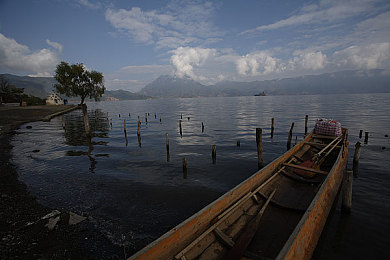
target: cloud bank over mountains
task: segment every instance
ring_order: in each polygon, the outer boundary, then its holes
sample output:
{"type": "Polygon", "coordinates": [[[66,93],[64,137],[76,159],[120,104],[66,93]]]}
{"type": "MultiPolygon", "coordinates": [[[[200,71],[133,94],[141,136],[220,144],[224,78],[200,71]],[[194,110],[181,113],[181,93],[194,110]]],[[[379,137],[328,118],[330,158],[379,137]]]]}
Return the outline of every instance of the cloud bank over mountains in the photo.
{"type": "MultiPolygon", "coordinates": [[[[252,81],[340,71],[350,69],[388,69],[390,65],[390,4],[383,0],[348,0],[342,1],[330,0],[310,1],[290,11],[268,16],[259,9],[259,14],[246,24],[247,14],[234,7],[227,8],[230,3],[198,0],[158,2],[146,4],[140,2],[130,5],[127,1],[117,5],[103,1],[76,0],[72,4],[80,9],[84,8],[90,13],[94,14],[107,25],[108,31],[101,32],[99,36],[113,38],[127,47],[122,50],[114,50],[127,55],[137,57],[137,61],[121,61],[120,66],[101,71],[105,74],[107,88],[116,89],[130,86],[129,90],[135,91],[162,74],[169,74],[184,78],[190,78],[205,84],[212,84],[224,80],[252,81]],[[236,20],[235,27],[223,25],[229,20],[236,20]],[[142,57],[137,51],[142,49],[149,52],[142,57]]],[[[47,76],[52,75],[59,60],[67,60],[66,52],[68,43],[43,38],[43,47],[34,49],[17,40],[0,33],[0,68],[3,72],[47,76]]],[[[85,63],[90,67],[96,67],[92,59],[78,61],[85,63]]],[[[112,52],[114,47],[108,46],[103,51],[112,52]]],[[[279,8],[280,3],[275,3],[275,8],[279,8]]]]}
{"type": "Polygon", "coordinates": [[[297,9],[296,13],[282,19],[269,24],[265,24],[242,31],[236,37],[247,43],[259,39],[267,39],[268,34],[280,34],[281,39],[286,29],[294,34],[293,41],[277,45],[261,46],[252,51],[245,53],[235,50],[235,46],[231,46],[229,52],[218,46],[230,32],[217,27],[213,22],[213,18],[221,7],[213,2],[192,2],[185,4],[174,1],[164,8],[147,11],[137,8],[115,10],[110,8],[106,12],[106,18],[119,33],[127,34],[133,40],[152,45],[156,50],[165,49],[169,50],[164,55],[168,57],[177,77],[188,77],[206,84],[210,84],[223,80],[248,80],[279,78],[308,74],[316,74],[349,69],[379,69],[388,68],[390,64],[390,18],[389,5],[382,1],[369,0],[349,1],[340,1],[324,0],[316,3],[307,4],[297,9]]]}

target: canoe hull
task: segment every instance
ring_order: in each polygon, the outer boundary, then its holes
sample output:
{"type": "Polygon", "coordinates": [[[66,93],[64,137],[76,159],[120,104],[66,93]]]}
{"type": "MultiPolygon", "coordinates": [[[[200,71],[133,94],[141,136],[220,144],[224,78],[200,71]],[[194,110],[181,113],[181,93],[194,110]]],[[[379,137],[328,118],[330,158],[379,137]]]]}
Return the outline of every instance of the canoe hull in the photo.
{"type": "Polygon", "coordinates": [[[260,170],[226,193],[221,197],[168,232],[129,258],[130,259],[169,259],[178,252],[182,250],[189,243],[196,238],[206,230],[210,222],[218,215],[225,210],[239,198],[250,192],[255,187],[267,180],[280,165],[299,150],[303,146],[305,141],[311,139],[311,134],[306,137],[304,141],[298,144],[281,156],[260,170]]]}
{"type": "Polygon", "coordinates": [[[343,151],[339,155],[337,160],[331,171],[321,186],[317,194],[307,210],[276,259],[310,259],[314,251],[320,237],[328,216],[338,192],[343,179],[344,172],[347,166],[348,150],[346,146],[343,151]]]}
{"type": "MultiPolygon", "coordinates": [[[[226,193],[221,197],[201,210],[128,259],[172,259],[176,256],[179,260],[184,254],[185,249],[191,243],[199,243],[195,241],[205,238],[202,234],[205,234],[218,216],[242,198],[252,192],[254,188],[266,182],[290,158],[303,148],[306,142],[312,139],[314,135],[313,133],[306,137],[303,141],[231,190],[226,193]]],[[[337,157],[328,174],[316,192],[313,200],[309,200],[301,216],[290,230],[294,230],[288,238],[288,234],[280,248],[272,258],[283,259],[310,259],[313,253],[333,203],[336,197],[343,178],[343,173],[346,167],[348,154],[348,149],[342,145],[343,149],[338,153],[337,157]]],[[[344,138],[344,145],[347,139],[344,138]]]]}

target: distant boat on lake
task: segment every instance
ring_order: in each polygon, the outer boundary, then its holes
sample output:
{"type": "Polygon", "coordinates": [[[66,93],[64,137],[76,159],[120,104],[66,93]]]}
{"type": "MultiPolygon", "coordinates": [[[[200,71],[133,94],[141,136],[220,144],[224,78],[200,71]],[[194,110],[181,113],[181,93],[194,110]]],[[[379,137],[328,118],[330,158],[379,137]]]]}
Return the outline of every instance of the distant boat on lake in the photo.
{"type": "Polygon", "coordinates": [[[265,92],[264,91],[258,94],[253,95],[255,96],[266,96],[265,92]]]}

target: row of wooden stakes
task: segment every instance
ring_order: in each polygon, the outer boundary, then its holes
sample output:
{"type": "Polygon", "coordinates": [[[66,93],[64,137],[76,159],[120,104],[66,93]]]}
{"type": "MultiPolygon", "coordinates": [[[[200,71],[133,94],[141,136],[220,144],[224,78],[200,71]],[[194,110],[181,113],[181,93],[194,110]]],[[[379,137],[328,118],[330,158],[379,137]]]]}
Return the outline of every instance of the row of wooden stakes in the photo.
{"type": "MultiPolygon", "coordinates": [[[[261,169],[264,165],[263,153],[262,136],[262,128],[256,128],[256,140],[258,160],[258,168],[261,169]]],[[[355,146],[355,151],[353,161],[353,175],[357,177],[358,170],[358,166],[361,148],[361,143],[357,142],[355,146]]],[[[287,145],[287,150],[291,149],[291,144],[294,126],[294,122],[292,122],[289,132],[288,136],[287,145]]],[[[83,109],[85,129],[88,136],[89,134],[89,124],[85,106],[83,109]]],[[[141,123],[140,116],[138,116],[137,129],[137,134],[139,147],[141,147],[141,136],[140,129],[141,123]]],[[[165,132],[166,140],[166,148],[167,162],[170,162],[169,135],[165,132]]],[[[212,147],[211,155],[213,164],[216,164],[216,147],[215,143],[212,147]]],[[[183,161],[183,176],[187,177],[187,160],[184,156],[183,161]]],[[[275,121],[273,117],[271,120],[271,130],[270,137],[273,138],[274,134],[274,125],[275,121]]],[[[304,135],[306,136],[308,132],[308,114],[305,117],[305,128],[304,135]]],[[[126,142],[126,147],[128,143],[126,124],[126,119],[124,119],[124,130],[126,142]]],[[[179,132],[181,136],[183,135],[182,128],[182,119],[183,117],[181,113],[181,118],[179,121],[179,132]]],[[[367,143],[368,141],[368,132],[365,132],[365,137],[364,142],[367,143]]],[[[145,121],[147,125],[148,119],[149,113],[145,113],[145,121]]],[[[203,121],[201,124],[202,134],[205,127],[203,121]]],[[[363,130],[360,129],[359,138],[363,138],[362,137],[363,130]]],[[[240,144],[240,140],[238,140],[237,145],[239,148],[240,144]]],[[[154,116],[157,120],[157,116],[156,112],[154,116]]],[[[296,135],[295,144],[297,143],[297,137],[296,135]]],[[[112,117],[110,123],[112,128],[112,117]]],[[[108,115],[107,111],[107,120],[109,120],[108,115]]],[[[120,113],[117,117],[121,117],[120,113]]],[[[160,123],[162,120],[160,115],[160,117],[160,123]]],[[[131,115],[129,112],[129,118],[131,115]]],[[[187,120],[190,120],[189,116],[187,120]]]]}
{"type": "MultiPolygon", "coordinates": [[[[263,155],[262,136],[262,128],[256,128],[256,139],[258,159],[258,168],[261,169],[264,163],[263,155]]],[[[288,151],[291,147],[291,143],[293,130],[294,126],[294,121],[291,125],[288,137],[287,146],[288,151]]],[[[137,132],[139,147],[141,147],[141,138],[140,129],[141,123],[140,116],[138,116],[137,128],[137,132]]],[[[166,132],[166,141],[167,161],[170,162],[169,141],[169,136],[166,132]]],[[[216,146],[215,143],[212,147],[212,163],[216,165],[216,146]]],[[[187,159],[183,157],[183,173],[187,174],[187,159]]],[[[179,121],[179,132],[181,137],[183,136],[182,125],[182,119],[183,117],[181,113],[181,118],[179,121]]],[[[275,121],[273,117],[271,120],[271,139],[274,135],[274,125],[275,121]]],[[[128,143],[127,137],[126,119],[124,119],[124,130],[126,142],[126,147],[128,143]]],[[[305,117],[305,135],[307,134],[308,128],[308,114],[305,117]]],[[[149,113],[145,113],[145,122],[147,125],[149,113]]],[[[201,124],[201,130],[203,134],[205,127],[203,121],[201,124]]],[[[240,144],[240,140],[238,140],[237,145],[239,148],[240,144]]],[[[111,117],[110,122],[112,128],[112,119],[111,117]]],[[[157,116],[156,112],[154,116],[157,120],[157,116]]],[[[297,137],[296,135],[295,144],[297,143],[297,137]]],[[[106,115],[107,120],[109,119],[107,111],[107,117],[106,115]]],[[[119,113],[117,117],[122,117],[119,113]]],[[[160,117],[160,123],[162,120],[160,115],[160,117]]],[[[129,112],[129,118],[131,115],[129,112]]],[[[190,120],[190,117],[187,118],[190,120]]]]}

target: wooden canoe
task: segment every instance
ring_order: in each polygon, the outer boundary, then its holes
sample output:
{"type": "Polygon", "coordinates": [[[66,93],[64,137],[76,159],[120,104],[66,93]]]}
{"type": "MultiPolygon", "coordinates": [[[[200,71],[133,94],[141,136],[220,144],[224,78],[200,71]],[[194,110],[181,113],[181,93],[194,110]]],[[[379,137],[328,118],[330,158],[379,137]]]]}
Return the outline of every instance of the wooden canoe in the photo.
{"type": "Polygon", "coordinates": [[[310,259],[315,248],[333,203],[337,195],[346,168],[348,155],[347,142],[347,129],[343,129],[343,134],[339,137],[322,136],[311,133],[300,143],[212,203],[171,230],[161,237],[128,259],[264,259],[310,259]],[[314,159],[316,163],[311,167],[301,166],[314,159]]]}

